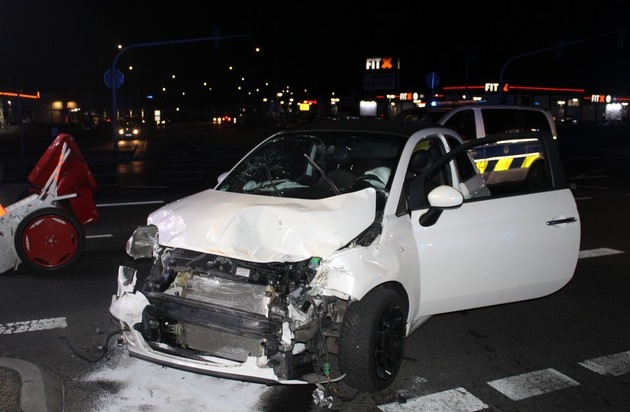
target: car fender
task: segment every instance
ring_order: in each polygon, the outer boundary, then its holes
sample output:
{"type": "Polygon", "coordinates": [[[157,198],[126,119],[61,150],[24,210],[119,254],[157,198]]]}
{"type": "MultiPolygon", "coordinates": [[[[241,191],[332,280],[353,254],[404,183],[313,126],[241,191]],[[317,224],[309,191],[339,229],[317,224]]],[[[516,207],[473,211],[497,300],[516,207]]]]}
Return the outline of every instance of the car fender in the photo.
{"type": "Polygon", "coordinates": [[[386,217],[383,222],[383,229],[380,237],[373,243],[367,247],[355,246],[340,250],[323,261],[315,277],[312,282],[312,286],[321,294],[334,296],[346,300],[360,300],[371,290],[382,284],[393,282],[398,283],[405,290],[410,309],[407,320],[411,321],[417,316],[418,300],[420,293],[420,270],[417,250],[413,237],[411,221],[409,215],[386,217]]]}

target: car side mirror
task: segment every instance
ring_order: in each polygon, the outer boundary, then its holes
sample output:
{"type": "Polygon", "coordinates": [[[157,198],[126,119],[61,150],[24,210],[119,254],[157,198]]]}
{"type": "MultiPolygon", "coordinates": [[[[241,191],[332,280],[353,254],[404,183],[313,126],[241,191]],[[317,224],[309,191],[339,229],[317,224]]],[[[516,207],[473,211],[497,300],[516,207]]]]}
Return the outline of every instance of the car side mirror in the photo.
{"type": "Polygon", "coordinates": [[[220,184],[225,178],[228,175],[229,171],[228,171],[221,173],[217,178],[217,183],[220,184]]]}
{"type": "Polygon", "coordinates": [[[461,192],[451,186],[443,185],[432,190],[428,196],[430,207],[427,212],[421,215],[419,219],[419,224],[424,227],[431,226],[436,223],[443,210],[457,208],[463,204],[463,196],[461,192]]]}
{"type": "Polygon", "coordinates": [[[462,205],[463,201],[463,196],[461,192],[454,188],[446,185],[442,185],[437,187],[430,192],[428,196],[428,200],[431,207],[439,208],[444,209],[456,208],[462,205]]]}

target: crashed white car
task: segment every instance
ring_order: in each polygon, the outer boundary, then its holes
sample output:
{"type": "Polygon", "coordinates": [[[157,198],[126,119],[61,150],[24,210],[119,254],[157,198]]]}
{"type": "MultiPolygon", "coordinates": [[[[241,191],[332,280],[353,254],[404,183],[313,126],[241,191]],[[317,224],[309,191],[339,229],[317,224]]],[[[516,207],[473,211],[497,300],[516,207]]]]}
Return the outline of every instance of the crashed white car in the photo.
{"type": "Polygon", "coordinates": [[[221,178],[217,186],[161,207],[148,217],[147,225],[136,229],[127,245],[127,253],[135,259],[148,258],[154,260],[149,274],[124,266],[119,267],[117,292],[111,301],[110,312],[121,324],[129,355],[164,365],[210,375],[271,384],[298,384],[343,381],[361,391],[379,391],[389,386],[396,377],[402,361],[405,339],[433,315],[541,297],[559,290],[571,280],[579,255],[580,219],[551,134],[538,132],[493,136],[464,143],[452,129],[391,121],[352,120],[316,123],[276,133],[258,145],[221,178]],[[479,168],[497,160],[482,155],[523,145],[537,146],[537,155],[545,157],[545,169],[536,180],[488,186],[479,168]]]}

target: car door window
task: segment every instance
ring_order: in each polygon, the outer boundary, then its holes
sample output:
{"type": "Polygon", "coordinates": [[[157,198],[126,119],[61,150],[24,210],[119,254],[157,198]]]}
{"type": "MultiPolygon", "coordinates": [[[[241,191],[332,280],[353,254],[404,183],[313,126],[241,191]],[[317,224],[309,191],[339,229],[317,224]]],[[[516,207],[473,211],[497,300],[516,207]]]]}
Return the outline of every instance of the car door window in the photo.
{"type": "Polygon", "coordinates": [[[552,132],[549,120],[547,118],[543,112],[535,110],[521,110],[522,124],[522,129],[525,131],[552,132]]]}
{"type": "Polygon", "coordinates": [[[442,157],[445,152],[442,142],[436,137],[426,139],[417,145],[411,157],[405,184],[409,207],[413,209],[420,208],[428,206],[428,195],[432,190],[441,185],[452,185],[452,178],[448,163],[438,168],[432,166],[442,157]]]}
{"type": "Polygon", "coordinates": [[[466,109],[468,110],[463,110],[453,113],[444,123],[444,125],[456,131],[461,137],[465,141],[477,138],[475,116],[472,109],[466,109]]]}
{"type": "Polygon", "coordinates": [[[545,147],[536,133],[527,132],[518,134],[522,137],[517,139],[505,134],[505,138],[490,142],[471,146],[469,152],[474,159],[477,170],[483,177],[485,183],[493,195],[515,195],[530,192],[548,190],[551,182],[548,176],[545,147]]]}
{"type": "Polygon", "coordinates": [[[512,133],[520,131],[519,112],[520,111],[511,109],[482,109],[481,112],[485,129],[485,135],[490,135],[500,133],[512,132],[512,133]]]}
{"type": "Polygon", "coordinates": [[[551,190],[553,181],[550,174],[545,145],[541,138],[551,133],[538,133],[526,132],[515,134],[504,134],[467,142],[463,145],[454,137],[447,138],[449,152],[444,160],[437,161],[445,156],[444,145],[438,139],[424,141],[421,147],[417,147],[411,158],[406,185],[407,204],[411,211],[429,207],[428,195],[436,186],[449,185],[460,191],[465,202],[482,200],[492,197],[514,196],[551,190]]]}

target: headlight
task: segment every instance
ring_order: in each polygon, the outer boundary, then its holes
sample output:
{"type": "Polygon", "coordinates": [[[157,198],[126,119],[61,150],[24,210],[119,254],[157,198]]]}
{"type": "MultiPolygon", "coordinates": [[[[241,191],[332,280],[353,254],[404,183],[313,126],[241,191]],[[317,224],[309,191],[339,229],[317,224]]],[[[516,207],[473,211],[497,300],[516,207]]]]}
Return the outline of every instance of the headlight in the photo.
{"type": "Polygon", "coordinates": [[[154,249],[158,244],[158,228],[154,225],[149,225],[147,226],[141,226],[136,229],[126,243],[126,251],[129,256],[135,259],[146,258],[152,258],[154,249]]]}

